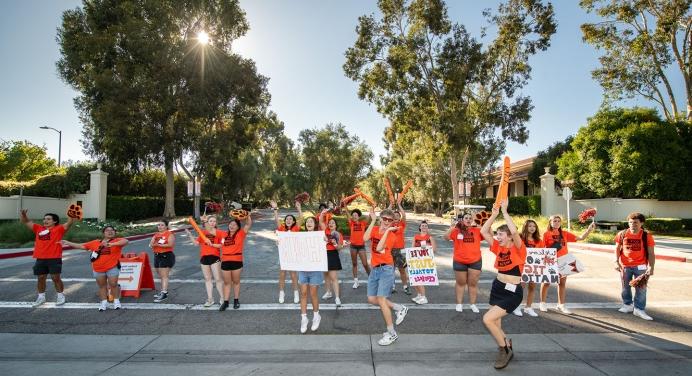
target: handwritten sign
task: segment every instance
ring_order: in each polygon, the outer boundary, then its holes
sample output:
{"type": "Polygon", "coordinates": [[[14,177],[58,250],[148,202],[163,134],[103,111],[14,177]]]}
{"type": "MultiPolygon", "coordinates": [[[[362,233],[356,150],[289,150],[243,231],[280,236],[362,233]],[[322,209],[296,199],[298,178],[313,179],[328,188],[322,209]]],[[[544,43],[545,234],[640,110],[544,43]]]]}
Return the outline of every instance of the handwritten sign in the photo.
{"type": "Polygon", "coordinates": [[[526,260],[522,274],[522,282],[545,283],[559,283],[559,275],[557,258],[556,254],[557,250],[553,248],[527,248],[527,253],[526,260]]]}
{"type": "Polygon", "coordinates": [[[411,286],[435,286],[439,285],[439,281],[432,247],[417,247],[413,248],[407,248],[402,251],[405,251],[408,268],[408,273],[411,286]]]}
{"type": "Polygon", "coordinates": [[[298,271],[327,271],[327,257],[326,244],[324,232],[320,231],[309,231],[307,232],[278,232],[278,242],[279,258],[281,270],[298,271]]]}

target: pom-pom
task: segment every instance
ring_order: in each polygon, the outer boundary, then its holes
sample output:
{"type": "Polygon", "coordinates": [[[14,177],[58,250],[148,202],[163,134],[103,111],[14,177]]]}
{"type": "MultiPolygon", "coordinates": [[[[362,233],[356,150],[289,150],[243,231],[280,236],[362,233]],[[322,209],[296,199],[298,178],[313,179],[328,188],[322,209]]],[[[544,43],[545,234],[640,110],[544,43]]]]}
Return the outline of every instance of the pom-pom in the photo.
{"type": "Polygon", "coordinates": [[[583,211],[579,214],[579,221],[580,223],[584,223],[589,219],[595,217],[597,213],[597,209],[595,208],[590,208],[583,211]]]}
{"type": "Polygon", "coordinates": [[[295,196],[295,201],[300,202],[302,205],[310,200],[310,195],[306,192],[302,192],[295,196]]]}
{"type": "Polygon", "coordinates": [[[645,273],[634,279],[629,282],[630,287],[641,288],[646,288],[648,283],[649,276],[650,275],[645,273]]]}

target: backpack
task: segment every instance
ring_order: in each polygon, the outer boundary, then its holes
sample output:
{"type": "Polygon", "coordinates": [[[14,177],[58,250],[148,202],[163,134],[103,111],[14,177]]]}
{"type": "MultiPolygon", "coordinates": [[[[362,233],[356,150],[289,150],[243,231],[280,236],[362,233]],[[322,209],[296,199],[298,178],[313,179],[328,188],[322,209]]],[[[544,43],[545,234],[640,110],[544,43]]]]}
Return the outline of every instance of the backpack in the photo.
{"type": "MultiPolygon", "coordinates": [[[[648,232],[642,228],[643,233],[642,234],[642,241],[643,245],[645,262],[648,263],[648,256],[649,258],[648,251],[648,232]]],[[[616,252],[619,260],[623,250],[624,246],[624,241],[625,235],[627,230],[623,230],[617,235],[621,238],[616,248],[616,252]]]]}

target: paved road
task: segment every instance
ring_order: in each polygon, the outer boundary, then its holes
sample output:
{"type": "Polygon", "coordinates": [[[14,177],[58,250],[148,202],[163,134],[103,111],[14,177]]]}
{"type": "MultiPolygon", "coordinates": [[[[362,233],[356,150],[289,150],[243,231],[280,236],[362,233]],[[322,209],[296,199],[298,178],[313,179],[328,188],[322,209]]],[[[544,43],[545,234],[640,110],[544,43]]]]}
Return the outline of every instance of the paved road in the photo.
{"type": "MultiPolygon", "coordinates": [[[[31,258],[0,260],[0,334],[0,368],[12,374],[39,374],[42,369],[89,374],[160,374],[188,374],[199,368],[202,374],[299,374],[321,372],[328,374],[387,374],[414,371],[444,374],[465,369],[470,375],[495,372],[490,365],[494,350],[478,314],[455,312],[450,243],[438,240],[440,247],[436,255],[442,285],[428,289],[429,305],[413,307],[399,330],[400,340],[385,350],[374,344],[384,328],[379,312],[366,304],[366,288],[351,289],[350,256],[342,251],[342,264],[348,269],[340,272],[343,306],[337,309],[330,300],[321,306],[323,322],[317,334],[299,335],[299,308],[293,304],[278,304],[277,274],[278,266],[272,221],[266,216],[257,220],[247,241],[240,310],[221,312],[201,307],[205,297],[197,250],[182,233],[177,235],[177,263],[172,275],[171,297],[165,305],[152,303],[152,292],[144,291],[140,299],[125,298],[125,310],[98,312],[96,293],[87,253],[67,251],[63,267],[68,302],[63,308],[48,304],[36,310],[26,306],[35,297],[31,258]],[[113,340],[118,351],[97,350],[113,340]],[[36,350],[44,361],[36,362],[36,350]]],[[[597,252],[577,251],[588,271],[569,279],[568,299],[575,314],[567,317],[552,311],[535,318],[510,316],[502,324],[514,340],[518,359],[507,372],[514,374],[532,374],[558,366],[568,374],[620,374],[626,371],[656,370],[657,374],[679,374],[692,365],[691,308],[692,264],[660,261],[650,284],[647,310],[656,320],[650,323],[616,311],[619,304],[618,274],[611,270],[611,255],[597,252]]],[[[485,250],[479,300],[481,310],[487,306],[494,256],[485,250]]],[[[127,251],[144,251],[148,240],[131,242],[127,251]]],[[[400,288],[392,300],[414,306],[400,288]]],[[[440,240],[447,227],[433,224],[434,235],[440,240]]],[[[417,224],[409,222],[407,238],[411,237],[417,224]]],[[[556,291],[552,288],[548,300],[554,303],[556,291]]],[[[48,300],[53,300],[52,286],[48,286],[48,300]]],[[[360,279],[367,280],[361,269],[360,279]]]]}

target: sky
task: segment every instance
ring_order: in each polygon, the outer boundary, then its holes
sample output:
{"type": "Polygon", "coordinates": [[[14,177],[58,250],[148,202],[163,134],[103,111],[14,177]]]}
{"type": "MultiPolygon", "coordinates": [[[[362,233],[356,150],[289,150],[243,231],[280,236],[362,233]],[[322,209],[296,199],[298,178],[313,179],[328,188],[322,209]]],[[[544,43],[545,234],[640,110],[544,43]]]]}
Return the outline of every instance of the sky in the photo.
{"type": "MultiPolygon", "coordinates": [[[[375,156],[372,165],[379,166],[379,155],[384,154],[383,132],[388,123],[372,106],[357,97],[357,84],[343,74],[344,53],[355,41],[358,16],[377,12],[376,0],[339,1],[335,0],[240,0],[250,25],[250,31],[234,43],[233,50],[255,61],[259,72],[270,79],[268,88],[272,97],[271,108],[285,124],[287,136],[295,140],[302,129],[320,127],[331,122],[344,124],[349,132],[356,135],[368,144],[375,156]]],[[[80,6],[81,0],[26,0],[0,2],[0,114],[0,140],[27,140],[46,147],[50,156],[56,158],[58,151],[58,133],[38,127],[49,126],[62,131],[62,160],[87,160],[81,145],[81,123],[72,101],[77,94],[58,77],[55,65],[60,55],[55,36],[63,11],[80,6]]],[[[598,66],[598,51],[582,42],[579,25],[597,20],[580,8],[577,1],[553,1],[558,25],[549,50],[531,58],[532,79],[522,93],[531,96],[535,108],[527,125],[531,135],[525,145],[509,142],[506,153],[513,160],[527,158],[576,132],[598,109],[602,101],[602,89],[591,77],[591,71],[598,66]]],[[[498,1],[447,0],[449,19],[465,25],[472,34],[478,36],[485,21],[481,14],[483,8],[496,8],[498,1]]],[[[630,101],[626,105],[652,105],[642,101],[630,101]]],[[[676,84],[677,93],[682,91],[682,80],[676,84]]]]}

